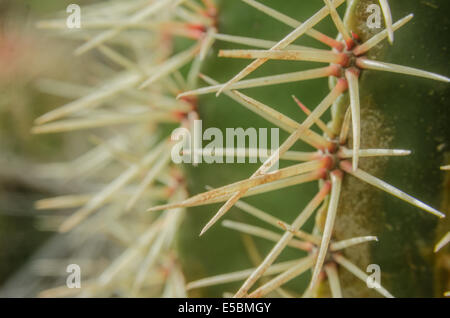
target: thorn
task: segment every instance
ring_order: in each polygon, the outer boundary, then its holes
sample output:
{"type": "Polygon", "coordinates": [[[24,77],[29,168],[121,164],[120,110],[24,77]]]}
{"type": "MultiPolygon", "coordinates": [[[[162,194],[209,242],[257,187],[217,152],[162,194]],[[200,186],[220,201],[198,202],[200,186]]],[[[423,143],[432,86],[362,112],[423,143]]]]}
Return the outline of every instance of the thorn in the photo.
{"type": "MultiPolygon", "coordinates": [[[[281,50],[285,48],[326,17],[329,13],[326,7],[324,7],[302,24],[271,48],[271,50],[281,50]]],[[[230,89],[231,85],[239,81],[250,74],[269,60],[266,59],[257,59],[250,64],[230,80],[221,87],[215,96],[219,96],[223,91],[230,89]]],[[[334,0],[335,7],[340,5],[346,0],[334,0]]]]}
{"type": "MultiPolygon", "coordinates": [[[[277,20],[295,29],[302,25],[302,22],[294,19],[282,13],[256,1],[252,0],[241,0],[244,2],[267,15],[272,17],[277,20]]],[[[342,51],[343,48],[341,43],[338,41],[329,37],[326,35],[312,28],[306,32],[307,35],[328,46],[335,48],[339,51],[342,51]]]]}
{"type": "Polygon", "coordinates": [[[301,61],[305,61],[329,63],[339,64],[347,61],[347,55],[343,53],[340,54],[330,51],[315,49],[311,49],[290,50],[240,50],[236,49],[230,50],[220,50],[218,56],[221,57],[233,58],[256,59],[281,60],[301,61]]]}
{"type": "Polygon", "coordinates": [[[190,61],[200,51],[200,46],[196,43],[193,47],[174,56],[169,59],[161,65],[157,67],[157,68],[153,74],[139,86],[139,89],[143,89],[160,79],[174,72],[179,69],[190,61]]]}
{"type": "Polygon", "coordinates": [[[327,215],[322,237],[322,241],[320,245],[319,250],[310,285],[309,284],[309,289],[313,289],[317,282],[319,275],[322,271],[322,267],[326,257],[330,240],[333,232],[334,224],[335,219],[337,212],[341,189],[343,174],[340,170],[336,170],[331,173],[331,194],[328,207],[327,215]]]}
{"type": "Polygon", "coordinates": [[[346,111],[343,122],[339,138],[339,141],[340,145],[343,145],[347,143],[349,128],[350,128],[351,116],[351,107],[349,106],[346,111]]]}
{"type": "Polygon", "coordinates": [[[127,212],[133,208],[140,198],[148,188],[154,181],[158,175],[162,172],[164,168],[168,165],[171,158],[171,152],[167,150],[164,155],[149,171],[141,183],[136,191],[127,203],[125,208],[127,212]]]}
{"type": "MultiPolygon", "coordinates": [[[[223,274],[215,276],[205,278],[195,281],[190,282],[186,285],[186,289],[189,290],[205,287],[214,286],[238,281],[243,280],[251,274],[256,268],[251,268],[249,269],[243,270],[235,272],[223,274]]],[[[298,263],[296,259],[295,261],[287,261],[272,265],[266,272],[263,276],[273,275],[287,270],[298,263]]]]}
{"type": "Polygon", "coordinates": [[[441,218],[445,218],[445,214],[437,210],[414,198],[398,189],[387,183],[359,169],[354,172],[350,162],[346,161],[341,161],[340,166],[345,172],[349,173],[363,181],[376,187],[410,204],[441,218]]]}
{"type": "MultiPolygon", "coordinates": [[[[285,232],[282,237],[269,253],[263,261],[251,275],[246,280],[234,297],[237,298],[245,296],[250,289],[265,272],[270,265],[274,262],[284,249],[289,241],[293,238],[292,232],[285,232]]],[[[320,190],[297,217],[291,225],[292,229],[297,230],[302,227],[329,193],[331,188],[331,183],[327,180],[320,190]]]]}
{"type": "Polygon", "coordinates": [[[345,76],[348,82],[350,98],[350,105],[352,113],[353,142],[353,168],[354,172],[357,169],[359,161],[359,154],[361,133],[360,118],[360,107],[359,84],[358,78],[359,76],[359,72],[356,68],[352,68],[345,71],[345,76]]]}
{"type": "MultiPolygon", "coordinates": [[[[251,235],[262,238],[272,241],[276,242],[280,240],[283,235],[264,229],[260,227],[251,225],[244,223],[226,220],[221,223],[224,227],[238,231],[246,234],[251,235]]],[[[308,252],[312,250],[313,244],[296,239],[292,239],[288,244],[288,246],[296,248],[304,251],[308,251],[308,252]]]]}
{"type": "Polygon", "coordinates": [[[383,71],[396,73],[408,75],[430,79],[445,82],[447,83],[450,82],[450,79],[444,76],[426,71],[404,66],[371,60],[364,58],[357,58],[356,61],[357,66],[364,69],[367,69],[383,71]]]}
{"type": "MultiPolygon", "coordinates": [[[[240,44],[248,46],[253,47],[268,49],[272,48],[278,42],[266,40],[247,37],[216,33],[212,36],[217,40],[233,43],[240,44]]],[[[294,50],[303,49],[307,49],[307,47],[293,44],[286,47],[286,49],[294,50]]],[[[314,50],[314,47],[309,49],[314,50]]]]}
{"type": "MultiPolygon", "coordinates": [[[[358,278],[365,283],[367,283],[368,282],[369,276],[355,265],[347,259],[341,255],[336,254],[332,254],[333,259],[340,265],[358,278]]],[[[387,298],[394,298],[394,296],[388,292],[385,288],[380,285],[373,289],[382,295],[387,298]]]]}
{"type": "Polygon", "coordinates": [[[277,276],[273,279],[267,283],[257,289],[247,297],[249,298],[258,298],[263,297],[269,293],[303,273],[312,267],[313,263],[313,256],[309,256],[301,260],[297,264],[281,274],[277,276]]]}
{"type": "Polygon", "coordinates": [[[295,231],[291,226],[271,215],[243,201],[239,201],[235,203],[236,207],[258,219],[263,221],[279,229],[281,228],[285,231],[289,231],[293,233],[297,237],[304,240],[311,242],[315,244],[321,241],[319,237],[299,230],[295,231]]]}
{"type": "MultiPolygon", "coordinates": [[[[332,139],[334,138],[334,134],[332,132],[324,122],[319,118],[320,119],[317,119],[316,123],[319,127],[328,137],[332,139]]],[[[292,95],[292,97],[297,104],[301,109],[307,116],[311,114],[311,111],[302,103],[298,99],[295,95],[292,95]]]]}
{"type": "MultiPolygon", "coordinates": [[[[364,150],[359,150],[359,157],[369,157],[390,156],[407,156],[411,154],[411,150],[389,149],[362,149],[364,150]]],[[[353,156],[353,150],[348,149],[344,147],[340,147],[338,154],[338,157],[342,159],[347,158],[352,158],[353,156]]]]}
{"type": "Polygon", "coordinates": [[[330,1],[331,0],[324,0],[325,3],[328,8],[331,17],[338,31],[342,36],[346,43],[348,51],[349,50],[353,47],[354,43],[349,31],[348,31],[339,15],[336,10],[336,9],[330,1]]]}
{"type": "Polygon", "coordinates": [[[98,107],[100,103],[108,100],[123,91],[132,87],[138,83],[142,76],[126,72],[121,74],[105,85],[96,89],[89,94],[81,98],[49,112],[39,117],[35,121],[35,125],[41,125],[70,115],[83,110],[98,107]]]}
{"type": "Polygon", "coordinates": [[[97,194],[90,199],[88,203],[74,213],[61,224],[59,231],[64,233],[69,231],[79,224],[94,212],[104,205],[105,202],[112,197],[134,178],[144,169],[153,163],[164,150],[167,144],[167,140],[163,140],[156,148],[151,150],[140,162],[139,164],[135,164],[131,166],[110,183],[97,194]]]}
{"type": "Polygon", "coordinates": [[[310,128],[318,118],[320,118],[325,112],[343,92],[347,90],[348,88],[347,80],[340,78],[336,85],[330,92],[305,120],[302,125],[303,127],[310,128]]]}
{"type": "Polygon", "coordinates": [[[447,233],[436,245],[434,249],[434,251],[435,253],[442,249],[442,248],[450,242],[450,232],[447,232],[447,233]]]}
{"type": "MultiPolygon", "coordinates": [[[[375,35],[364,43],[362,44],[357,46],[353,51],[353,53],[357,56],[359,56],[365,53],[375,46],[387,37],[388,37],[388,31],[387,29],[382,31],[375,35]]],[[[402,27],[411,20],[414,16],[413,14],[409,14],[409,15],[403,18],[397,22],[393,25],[393,30],[395,31],[401,28],[402,27]]]]}
{"type": "Polygon", "coordinates": [[[157,121],[159,122],[174,123],[178,120],[169,113],[163,111],[161,112],[146,112],[138,114],[108,114],[101,116],[78,119],[69,119],[57,121],[33,127],[31,131],[32,134],[42,134],[66,132],[73,131],[97,128],[108,126],[132,124],[143,122],[151,123],[157,121]]]}
{"type": "Polygon", "coordinates": [[[265,169],[259,170],[248,179],[228,185],[224,187],[212,190],[204,194],[197,195],[196,198],[204,198],[206,200],[227,194],[235,193],[220,209],[206,225],[201,231],[200,236],[202,235],[218,221],[249,189],[255,186],[275,181],[322,168],[325,163],[323,160],[314,160],[316,161],[307,162],[295,165],[269,173],[265,169]]]}
{"type": "Polygon", "coordinates": [[[331,243],[330,248],[330,250],[334,252],[335,251],[341,250],[355,245],[367,242],[373,241],[378,242],[378,238],[375,236],[363,236],[361,237],[357,237],[340,241],[331,243]]]}
{"type": "Polygon", "coordinates": [[[328,278],[328,280],[330,287],[331,293],[333,298],[342,298],[342,291],[339,279],[338,270],[337,272],[337,267],[334,263],[330,263],[324,266],[324,268],[328,278]]]}
{"type": "MultiPolygon", "coordinates": [[[[263,77],[240,81],[230,85],[229,89],[233,90],[257,87],[263,87],[267,86],[301,81],[332,76],[339,76],[340,67],[336,65],[332,65],[330,66],[304,71],[295,72],[277,75],[263,77]]],[[[182,93],[177,96],[177,99],[187,96],[196,95],[202,95],[216,92],[224,85],[218,83],[211,86],[202,88],[182,93]]],[[[210,78],[203,74],[199,76],[208,83],[212,81],[210,78]]]]}
{"type": "Polygon", "coordinates": [[[129,20],[119,25],[112,29],[110,29],[101,33],[82,45],[75,50],[75,55],[81,55],[118,35],[122,31],[127,28],[129,24],[140,22],[148,17],[153,15],[157,13],[163,9],[168,5],[178,6],[183,0],[177,0],[174,2],[164,1],[160,1],[152,3],[145,8],[139,11],[129,18],[129,20]]]}
{"type": "Polygon", "coordinates": [[[388,32],[389,41],[392,45],[394,41],[394,32],[392,24],[392,16],[390,8],[387,0],[379,0],[383,13],[385,20],[386,28],[388,32]]]}

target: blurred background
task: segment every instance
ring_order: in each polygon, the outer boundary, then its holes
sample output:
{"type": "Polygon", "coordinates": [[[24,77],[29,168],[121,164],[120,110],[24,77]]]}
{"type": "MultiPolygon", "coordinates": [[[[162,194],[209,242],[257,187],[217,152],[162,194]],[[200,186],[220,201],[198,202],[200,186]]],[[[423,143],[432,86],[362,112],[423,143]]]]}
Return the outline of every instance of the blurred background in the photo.
{"type": "Polygon", "coordinates": [[[66,7],[71,1],[38,0],[1,0],[0,5],[0,287],[19,268],[28,261],[30,255],[48,240],[51,235],[50,229],[42,222],[46,217],[45,213],[37,213],[33,206],[35,200],[51,195],[60,194],[65,191],[64,186],[45,179],[35,167],[56,160],[65,160],[71,156],[70,151],[75,141],[71,136],[59,135],[33,136],[30,132],[34,117],[62,103],[66,99],[46,93],[46,77],[55,79],[71,77],[75,78],[86,75],[80,74],[76,59],[70,64],[65,60],[71,53],[70,43],[56,38],[45,37],[43,32],[37,31],[35,25],[37,20],[46,17],[66,7]]]}
{"type": "MultiPolygon", "coordinates": [[[[36,211],[34,207],[35,200],[78,192],[83,187],[75,182],[64,182],[56,178],[48,178],[47,173],[50,169],[53,175],[58,163],[69,161],[89,148],[89,133],[81,132],[44,135],[31,135],[30,130],[35,118],[48,111],[73,100],[74,96],[60,94],[61,83],[81,83],[94,86],[98,83],[98,63],[90,63],[99,56],[92,52],[79,57],[73,56],[73,50],[81,42],[68,40],[45,30],[40,30],[35,26],[39,20],[65,16],[65,8],[74,1],[34,0],[2,0],[0,6],[0,215],[0,295],[31,296],[43,287],[30,288],[36,274],[41,277],[64,276],[64,272],[40,261],[50,252],[63,256],[64,245],[53,234],[59,222],[66,215],[59,211],[36,211]],[[21,286],[28,290],[20,291],[21,286]]],[[[209,275],[228,271],[232,268],[244,268],[253,265],[247,257],[229,258],[231,252],[246,254],[241,235],[220,226],[204,240],[198,240],[198,232],[214,210],[214,206],[195,208],[185,224],[179,243],[188,281],[209,275]],[[225,235],[228,240],[218,248],[217,243],[222,242],[225,235]]],[[[222,13],[219,22],[222,33],[251,36],[274,40],[289,31],[289,28],[248,7],[240,1],[221,1],[222,13]]],[[[216,99],[212,96],[207,96],[200,101],[200,115],[206,127],[245,127],[268,127],[267,122],[226,98],[216,99]]],[[[266,100],[269,105],[278,104],[280,110],[292,117],[300,120],[304,115],[292,104],[291,94],[300,94],[305,104],[317,103],[327,91],[326,78],[307,82],[300,88],[295,83],[283,86],[283,95],[276,94],[264,89],[251,89],[253,96],[266,100]]],[[[217,186],[247,177],[256,167],[255,165],[226,165],[217,170],[217,165],[200,165],[186,170],[191,193],[202,192],[206,184],[217,186]]],[[[300,206],[317,189],[315,184],[304,186],[300,196],[297,187],[283,191],[283,197],[276,193],[248,201],[258,202],[275,211],[282,217],[292,218],[292,211],[282,206],[300,206]]],[[[219,48],[215,47],[205,67],[205,73],[220,81],[224,81],[241,68],[247,62],[239,60],[224,60],[215,58],[219,48]]],[[[258,71],[258,76],[291,71],[293,64],[289,63],[273,63],[262,71],[258,71]]],[[[295,14],[303,20],[320,7],[320,3],[303,4],[304,10],[295,14]]],[[[269,1],[271,6],[294,12],[297,5],[293,2],[279,4],[269,1]]],[[[329,20],[320,25],[322,31],[334,36],[336,32],[329,20]]],[[[207,296],[222,296],[223,288],[212,288],[205,291],[207,296]]],[[[256,242],[261,251],[268,251],[271,245],[266,242],[256,242]]],[[[232,44],[220,43],[221,48],[233,48],[232,44]]],[[[75,2],[81,6],[94,1],[80,1],[75,2]]],[[[310,44],[310,39],[303,40],[299,43],[310,44]]],[[[308,278],[301,278],[303,286],[308,278]]],[[[309,63],[301,63],[306,69],[309,63]]],[[[281,138],[287,137],[282,131],[281,138]]]]}

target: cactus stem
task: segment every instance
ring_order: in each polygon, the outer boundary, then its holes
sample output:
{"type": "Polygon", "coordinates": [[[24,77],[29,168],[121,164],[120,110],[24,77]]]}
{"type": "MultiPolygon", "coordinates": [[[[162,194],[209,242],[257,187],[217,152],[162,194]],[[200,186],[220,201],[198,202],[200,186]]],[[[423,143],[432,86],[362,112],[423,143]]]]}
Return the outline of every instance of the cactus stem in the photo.
{"type": "Polygon", "coordinates": [[[445,218],[445,214],[437,210],[414,198],[398,189],[387,183],[359,169],[354,172],[350,162],[346,161],[341,161],[340,166],[344,171],[373,186],[378,188],[406,202],[423,210],[441,218],[445,218]]]}

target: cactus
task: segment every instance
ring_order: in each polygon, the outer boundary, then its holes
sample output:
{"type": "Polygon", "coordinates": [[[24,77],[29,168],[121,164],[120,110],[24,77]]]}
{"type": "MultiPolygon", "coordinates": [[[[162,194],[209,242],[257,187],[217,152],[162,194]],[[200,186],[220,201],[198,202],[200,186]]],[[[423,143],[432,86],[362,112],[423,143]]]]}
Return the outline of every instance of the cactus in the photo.
{"type": "MultiPolygon", "coordinates": [[[[94,260],[80,296],[160,296],[315,297],[399,297],[441,296],[449,289],[446,242],[448,223],[443,217],[448,210],[448,174],[439,168],[448,164],[448,113],[445,109],[449,78],[422,69],[447,74],[445,45],[434,36],[441,25],[432,24],[445,12],[446,1],[412,3],[405,0],[393,2],[370,0],[327,0],[307,4],[288,1],[266,4],[252,0],[220,1],[144,1],[109,4],[109,20],[98,14],[106,8],[99,3],[83,9],[88,17],[80,31],[65,35],[86,41],[74,51],[80,55],[96,50],[114,64],[104,67],[104,77],[110,79],[81,98],[39,117],[33,130],[36,134],[114,127],[119,134],[95,138],[98,147],[69,164],[69,170],[47,169],[56,178],[90,175],[89,181],[82,181],[86,193],[48,199],[37,202],[39,209],[77,208],[58,228],[66,234],[57,246],[68,246],[71,263],[80,257],[94,260]],[[279,127],[283,131],[281,147],[273,150],[262,165],[203,165],[179,167],[169,162],[174,141],[168,137],[174,128],[190,128],[199,117],[207,127],[279,127]],[[386,29],[369,28],[370,4],[381,4],[386,29]],[[367,288],[369,264],[380,266],[382,282],[377,288],[367,288]],[[285,15],[302,10],[304,23],[285,15]],[[216,57],[253,59],[252,63],[220,59],[216,57]],[[94,257],[99,250],[107,262],[94,257]],[[269,170],[280,160],[281,169],[269,170]],[[251,49],[234,49],[243,44],[251,49]],[[86,241],[93,247],[84,249],[86,241]]],[[[35,291],[43,296],[77,296],[65,286],[35,291]]],[[[40,22],[42,28],[64,28],[64,20],[40,22]]]]}

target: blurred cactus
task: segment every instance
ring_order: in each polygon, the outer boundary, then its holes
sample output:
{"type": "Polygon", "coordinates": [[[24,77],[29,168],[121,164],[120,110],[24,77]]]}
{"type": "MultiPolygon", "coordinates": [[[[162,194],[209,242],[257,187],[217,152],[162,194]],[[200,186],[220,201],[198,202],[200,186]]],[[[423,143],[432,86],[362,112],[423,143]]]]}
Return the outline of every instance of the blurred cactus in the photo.
{"type": "Polygon", "coordinates": [[[65,232],[38,255],[30,266],[5,287],[4,293],[49,296],[150,296],[154,297],[213,296],[275,296],[392,297],[442,296],[448,287],[448,246],[433,254],[434,245],[448,232],[448,222],[437,219],[448,211],[446,173],[438,167],[448,164],[448,78],[425,70],[448,75],[448,54],[438,34],[447,21],[441,18],[447,5],[444,0],[415,3],[410,1],[340,0],[299,3],[294,1],[270,2],[249,0],[235,1],[189,0],[102,2],[82,7],[82,29],[66,30],[65,17],[40,22],[39,27],[54,29],[57,34],[81,43],[74,53],[92,58],[90,73],[96,76],[96,87],[53,81],[42,82],[40,87],[73,100],[35,119],[34,134],[69,132],[72,138],[85,138],[84,130],[92,131],[88,139],[97,146],[71,162],[38,167],[50,182],[71,181],[78,185],[70,195],[37,201],[37,209],[76,209],[70,216],[47,218],[45,226],[65,232]],[[195,119],[202,118],[204,127],[281,127],[282,147],[274,150],[264,165],[206,165],[178,167],[169,161],[172,143],[168,135],[176,127],[191,128],[195,119]],[[83,270],[83,289],[73,291],[64,287],[65,275],[48,280],[48,267],[63,271],[68,263],[81,263],[83,270]],[[370,4],[380,5],[386,29],[368,27],[370,4]],[[381,267],[382,288],[369,289],[366,285],[370,263],[381,267]],[[28,275],[40,276],[35,285],[21,290],[20,282],[28,275]],[[251,64],[237,60],[221,61],[215,56],[254,59],[251,64]],[[281,169],[269,172],[277,154],[281,156],[281,169]],[[296,11],[303,23],[285,14],[296,11]],[[234,218],[213,226],[224,215],[234,218]],[[207,204],[218,204],[218,213],[207,204]],[[221,96],[203,95],[218,92],[221,96]],[[210,86],[200,84],[199,77],[210,86]],[[414,194],[414,198],[399,190],[414,194]]]}

